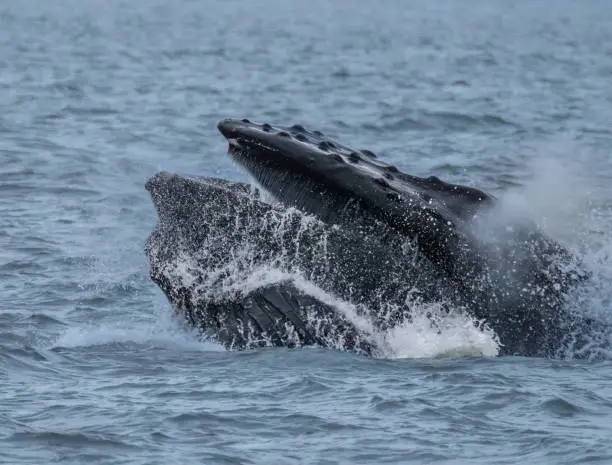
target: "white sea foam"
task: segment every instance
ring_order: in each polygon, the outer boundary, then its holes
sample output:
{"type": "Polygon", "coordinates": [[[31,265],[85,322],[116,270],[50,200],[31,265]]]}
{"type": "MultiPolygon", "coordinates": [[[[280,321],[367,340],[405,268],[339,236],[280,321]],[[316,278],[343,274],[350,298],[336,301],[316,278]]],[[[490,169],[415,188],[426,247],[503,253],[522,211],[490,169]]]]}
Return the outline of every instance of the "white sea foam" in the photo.
{"type": "Polygon", "coordinates": [[[392,328],[384,336],[388,347],[386,355],[390,358],[431,358],[445,356],[483,356],[490,357],[495,356],[499,353],[500,345],[497,336],[494,331],[464,312],[457,309],[449,313],[440,311],[439,305],[433,304],[414,310],[412,321],[392,328]]]}
{"type": "Polygon", "coordinates": [[[263,266],[255,269],[241,281],[236,280],[235,275],[230,287],[224,288],[224,292],[247,294],[259,288],[282,282],[290,281],[296,288],[329,306],[342,315],[359,330],[371,337],[381,350],[381,356],[385,358],[426,358],[444,356],[496,356],[500,348],[498,339],[493,331],[464,312],[459,310],[449,312],[442,310],[439,304],[422,305],[409,304],[414,315],[412,321],[385,331],[378,330],[364,314],[368,313],[367,309],[360,310],[356,305],[320,288],[297,273],[290,273],[274,268],[263,266]]]}
{"type": "Polygon", "coordinates": [[[411,321],[384,331],[376,329],[372,322],[361,314],[355,305],[322,290],[312,283],[298,276],[294,281],[296,287],[332,307],[343,315],[359,329],[373,335],[374,339],[382,350],[382,356],[386,358],[428,358],[442,356],[496,356],[499,351],[499,343],[496,335],[493,331],[464,312],[457,310],[449,312],[445,310],[438,304],[423,304],[409,303],[413,317],[411,321]]]}

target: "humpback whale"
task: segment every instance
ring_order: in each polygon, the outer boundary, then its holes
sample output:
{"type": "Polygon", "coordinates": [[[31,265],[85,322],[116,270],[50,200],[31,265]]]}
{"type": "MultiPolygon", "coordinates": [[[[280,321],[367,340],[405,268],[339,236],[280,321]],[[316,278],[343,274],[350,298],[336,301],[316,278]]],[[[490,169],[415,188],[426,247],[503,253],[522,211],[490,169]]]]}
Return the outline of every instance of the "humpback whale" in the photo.
{"type": "Polygon", "coordinates": [[[479,189],[445,182],[434,176],[417,178],[383,162],[370,150],[356,150],[301,126],[279,127],[242,120],[223,120],[217,127],[228,142],[228,155],[254,179],[258,188],[221,179],[187,177],[161,172],[146,182],[160,220],[146,243],[153,281],[164,291],[176,311],[190,323],[228,347],[238,349],[271,345],[291,347],[314,344],[371,355],[379,353],[385,344],[384,330],[411,321],[417,303],[437,303],[448,312],[460,309],[485,322],[499,337],[502,355],[555,356],[565,347],[568,329],[591,324],[564,310],[569,291],[589,277],[577,258],[527,220],[510,224],[494,222],[497,199],[479,189]],[[339,296],[352,305],[341,310],[327,300],[325,294],[339,296]],[[325,295],[316,295],[304,288],[306,282],[314,283],[325,295]],[[259,188],[275,202],[262,198],[259,188]],[[281,276],[270,276],[270,270],[278,270],[281,276]]]}

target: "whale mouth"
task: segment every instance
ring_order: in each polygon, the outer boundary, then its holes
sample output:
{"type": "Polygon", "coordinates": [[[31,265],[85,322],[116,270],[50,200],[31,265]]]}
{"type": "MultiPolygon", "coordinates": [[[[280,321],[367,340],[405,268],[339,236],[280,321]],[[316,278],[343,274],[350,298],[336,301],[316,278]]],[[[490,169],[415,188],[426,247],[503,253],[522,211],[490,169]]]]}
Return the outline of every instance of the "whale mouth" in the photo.
{"type": "Polygon", "coordinates": [[[446,183],[434,176],[423,178],[403,173],[394,166],[379,161],[374,153],[368,150],[356,150],[329,138],[319,131],[310,131],[300,125],[280,127],[243,120],[227,119],[218,123],[218,129],[228,141],[228,155],[251,176],[260,187],[281,203],[316,216],[324,222],[352,228],[363,227],[377,234],[385,234],[389,229],[412,241],[416,241],[425,255],[452,274],[456,274],[458,262],[467,260],[458,256],[466,249],[469,224],[477,213],[494,202],[491,196],[477,189],[446,183]]]}
{"type": "Polygon", "coordinates": [[[243,146],[237,138],[229,138],[228,141],[229,146],[228,147],[228,152],[235,151],[237,151],[243,149],[243,146]]]}
{"type": "Polygon", "coordinates": [[[260,149],[265,150],[274,151],[273,147],[266,145],[256,139],[250,139],[246,137],[231,137],[227,139],[228,143],[228,154],[236,154],[256,147],[260,149]]]}

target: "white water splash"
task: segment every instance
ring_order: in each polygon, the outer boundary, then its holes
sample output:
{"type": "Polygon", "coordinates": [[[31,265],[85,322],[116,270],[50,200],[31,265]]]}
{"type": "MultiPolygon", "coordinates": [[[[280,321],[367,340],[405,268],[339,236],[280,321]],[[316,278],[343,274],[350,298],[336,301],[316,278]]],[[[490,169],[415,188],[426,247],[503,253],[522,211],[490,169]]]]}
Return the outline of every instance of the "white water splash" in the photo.
{"type": "Polygon", "coordinates": [[[478,356],[493,357],[498,355],[500,348],[500,344],[494,331],[463,312],[456,310],[450,313],[440,313],[437,305],[430,305],[428,310],[422,308],[414,312],[413,320],[391,329],[384,335],[388,349],[385,355],[391,358],[432,358],[446,356],[452,357],[465,356],[478,356]]]}
{"type": "MultiPolygon", "coordinates": [[[[612,325],[612,285],[612,247],[609,232],[612,228],[612,218],[609,200],[612,193],[608,180],[600,175],[599,166],[592,162],[592,154],[587,154],[570,139],[559,143],[547,143],[539,147],[539,152],[545,155],[534,158],[526,169],[530,174],[524,185],[510,189],[499,196],[499,203],[491,218],[497,227],[502,227],[518,220],[525,219],[533,221],[549,236],[559,241],[577,256],[581,262],[592,274],[587,283],[571,294],[567,305],[570,313],[588,317],[608,325],[612,325]]],[[[593,354],[601,353],[606,358],[610,358],[608,347],[612,341],[612,335],[606,333],[607,329],[603,328],[599,333],[594,332],[586,346],[580,349],[568,346],[562,355],[568,358],[581,356],[581,352],[589,351],[593,354]]],[[[580,334],[569,334],[574,338],[580,338],[580,334]]]]}
{"type": "MultiPolygon", "coordinates": [[[[329,306],[342,315],[358,329],[371,337],[381,350],[382,358],[430,358],[444,356],[480,356],[493,357],[499,353],[500,345],[495,333],[469,315],[459,310],[448,312],[442,310],[439,304],[419,305],[409,304],[414,314],[413,320],[386,331],[378,330],[372,322],[363,315],[370,313],[365,309],[359,309],[356,305],[322,289],[298,273],[291,273],[267,266],[259,266],[240,278],[236,275],[232,276],[231,284],[223,288],[223,294],[247,294],[259,288],[278,283],[290,281],[296,288],[329,306]]],[[[185,281],[190,281],[191,277],[185,277],[185,281]]],[[[181,268],[188,271],[188,266],[181,268]]]]}
{"type": "Polygon", "coordinates": [[[500,345],[496,334],[489,328],[485,326],[466,313],[457,309],[450,312],[443,310],[441,304],[418,304],[412,301],[406,304],[410,306],[413,317],[411,321],[384,331],[377,330],[372,322],[361,314],[369,312],[359,312],[355,305],[320,289],[312,283],[298,276],[294,280],[296,287],[332,307],[344,316],[359,329],[373,335],[380,348],[384,358],[433,358],[441,356],[495,356],[499,353],[500,345]]]}
{"type": "Polygon", "coordinates": [[[590,166],[583,163],[578,153],[571,157],[567,156],[568,146],[571,151],[579,150],[568,141],[568,145],[546,144],[539,149],[546,155],[533,158],[526,168],[528,174],[524,184],[507,190],[500,195],[496,213],[500,220],[504,219],[508,223],[526,218],[535,222],[546,234],[570,244],[581,239],[592,220],[596,198],[601,196],[602,186],[598,186],[597,175],[590,171],[590,166]]]}

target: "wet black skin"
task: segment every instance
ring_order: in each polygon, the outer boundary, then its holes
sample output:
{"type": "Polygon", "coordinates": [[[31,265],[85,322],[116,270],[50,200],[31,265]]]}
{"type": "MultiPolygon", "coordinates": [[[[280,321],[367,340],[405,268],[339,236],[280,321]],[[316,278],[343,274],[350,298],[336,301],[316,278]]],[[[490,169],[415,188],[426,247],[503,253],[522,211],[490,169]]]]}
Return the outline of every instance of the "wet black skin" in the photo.
{"type": "MultiPolygon", "coordinates": [[[[306,231],[302,240],[304,253],[291,249],[300,226],[298,219],[285,226],[284,237],[278,237],[277,219],[282,213],[270,205],[259,201],[257,192],[247,185],[214,178],[189,178],[162,171],[147,181],[146,188],[150,193],[159,217],[158,225],[148,238],[146,250],[151,266],[151,279],[164,291],[175,311],[191,325],[229,349],[245,349],[271,345],[291,347],[315,344],[370,355],[377,353],[378,349],[370,334],[356,327],[340,313],[325,303],[299,289],[291,281],[283,281],[259,287],[251,291],[228,295],[219,290],[227,273],[218,273],[225,264],[233,262],[233,255],[242,251],[245,243],[253,245],[257,253],[250,258],[257,265],[281,253],[289,254],[305,268],[322,273],[311,268],[320,265],[316,257],[310,256],[308,244],[314,243],[323,230],[306,231]]],[[[350,247],[350,241],[336,235],[330,240],[331,248],[338,242],[345,251],[350,247]]],[[[228,274],[240,273],[238,268],[229,269],[228,274]]]]}
{"type": "Polygon", "coordinates": [[[569,323],[562,309],[568,290],[584,279],[584,273],[569,266],[575,260],[563,247],[548,238],[529,222],[515,226],[512,237],[504,237],[498,245],[483,244],[472,226],[474,222],[486,217],[496,204],[493,197],[477,189],[443,182],[436,177],[418,177],[400,172],[396,167],[382,162],[369,150],[356,150],[329,139],[317,131],[310,131],[299,125],[279,127],[242,120],[223,120],[217,126],[228,141],[230,157],[242,167],[267,191],[280,202],[313,214],[329,224],[338,224],[347,229],[364,229],[374,235],[395,234],[413,241],[434,266],[455,282],[476,317],[485,319],[496,331],[504,345],[502,352],[508,354],[553,356],[559,348],[569,323]]]}

